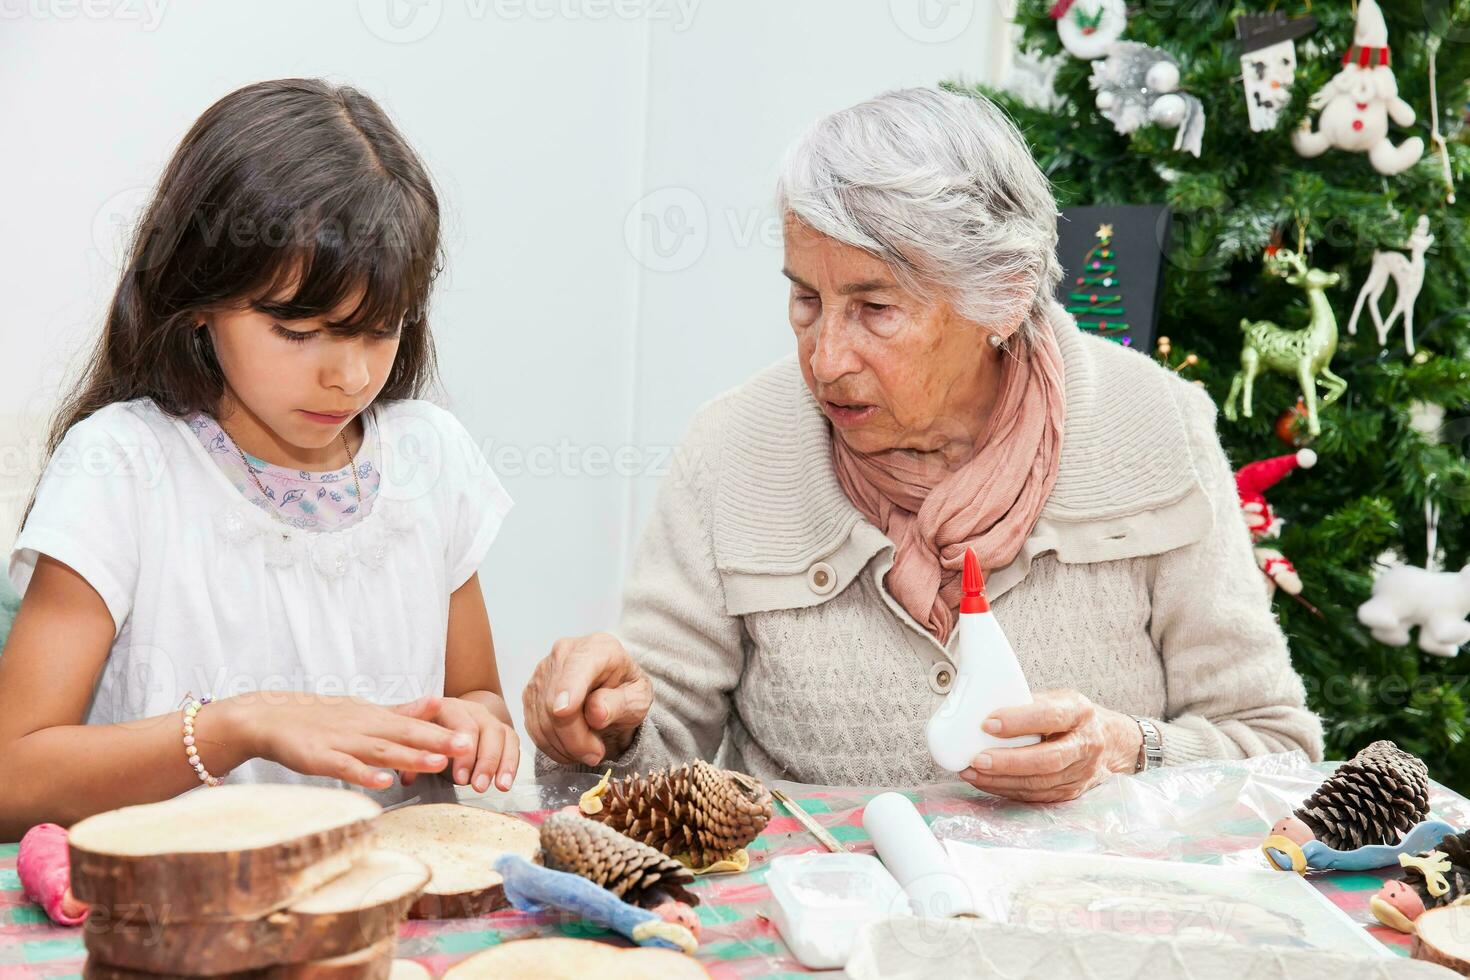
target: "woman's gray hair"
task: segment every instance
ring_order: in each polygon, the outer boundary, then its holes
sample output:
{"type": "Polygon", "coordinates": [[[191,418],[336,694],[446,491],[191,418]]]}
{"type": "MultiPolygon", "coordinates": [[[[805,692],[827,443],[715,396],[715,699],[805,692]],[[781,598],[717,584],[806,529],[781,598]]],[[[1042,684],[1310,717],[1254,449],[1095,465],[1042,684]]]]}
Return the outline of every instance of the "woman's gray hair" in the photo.
{"type": "Polygon", "coordinates": [[[1022,338],[1029,338],[1034,318],[1047,314],[1061,270],[1056,258],[1056,204],[1049,185],[1013,122],[990,100],[925,87],[890,92],[820,119],[787,153],[778,185],[778,208],[820,233],[869,252],[886,261],[905,287],[925,295],[943,294],[963,317],[987,325],[1015,326],[1022,338]]]}

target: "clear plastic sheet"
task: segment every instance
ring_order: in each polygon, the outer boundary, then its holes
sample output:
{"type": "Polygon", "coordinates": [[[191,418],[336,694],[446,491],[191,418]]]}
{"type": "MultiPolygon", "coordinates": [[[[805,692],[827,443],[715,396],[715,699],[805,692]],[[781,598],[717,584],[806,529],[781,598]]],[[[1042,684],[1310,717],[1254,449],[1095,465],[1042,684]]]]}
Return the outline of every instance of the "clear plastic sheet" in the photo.
{"type": "MultiPolygon", "coordinates": [[[[1262,866],[1261,844],[1273,823],[1292,812],[1322,781],[1336,764],[1313,764],[1299,751],[1244,760],[1216,761],[1159,769],[1136,776],[1112,778],[1076,801],[1037,807],[991,797],[977,797],[965,813],[943,816],[930,825],[937,837],[981,844],[1120,855],[1165,860],[1262,866]]],[[[1470,802],[1437,784],[1431,783],[1431,808],[1433,815],[1461,827],[1470,826],[1470,802]]]]}
{"type": "MultiPolygon", "coordinates": [[[[939,838],[963,840],[978,844],[1125,855],[1168,860],[1263,866],[1259,847],[1271,824],[1297,806],[1333,768],[1333,764],[1312,764],[1299,752],[1239,761],[1215,761],[1114,778],[1073,802],[1048,805],[1028,804],[987,796],[960,782],[911,787],[825,787],[778,781],[772,785],[786,791],[815,821],[856,852],[873,852],[862,826],[863,807],[876,794],[892,788],[913,800],[939,838]]],[[[699,957],[714,978],[750,978],[803,973],[770,920],[773,903],[764,879],[772,858],[825,850],[779,803],[774,820],[751,849],[749,873],[702,877],[696,884],[703,935],[699,957]]],[[[593,773],[562,772],[541,776],[537,783],[517,785],[510,793],[465,801],[504,812],[523,813],[538,823],[544,813],[574,804],[599,778],[593,773]]],[[[503,911],[478,922],[475,928],[489,927],[498,942],[540,935],[606,936],[597,930],[552,912],[533,916],[503,911]]],[[[443,953],[454,938],[441,935],[471,924],[434,923],[417,948],[407,936],[407,952],[440,971],[464,955],[443,953]]],[[[1432,783],[1431,805],[1435,815],[1459,826],[1470,826],[1470,801],[1432,783]]]]}

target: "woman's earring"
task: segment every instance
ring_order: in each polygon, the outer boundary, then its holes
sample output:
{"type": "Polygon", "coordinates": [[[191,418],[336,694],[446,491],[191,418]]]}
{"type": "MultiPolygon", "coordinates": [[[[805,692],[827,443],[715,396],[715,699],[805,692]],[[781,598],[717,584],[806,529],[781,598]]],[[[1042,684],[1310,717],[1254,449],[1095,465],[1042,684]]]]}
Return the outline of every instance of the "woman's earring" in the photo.
{"type": "Polygon", "coordinates": [[[1004,344],[1004,339],[999,334],[993,333],[988,336],[988,343],[993,348],[1001,348],[1004,344]]]}

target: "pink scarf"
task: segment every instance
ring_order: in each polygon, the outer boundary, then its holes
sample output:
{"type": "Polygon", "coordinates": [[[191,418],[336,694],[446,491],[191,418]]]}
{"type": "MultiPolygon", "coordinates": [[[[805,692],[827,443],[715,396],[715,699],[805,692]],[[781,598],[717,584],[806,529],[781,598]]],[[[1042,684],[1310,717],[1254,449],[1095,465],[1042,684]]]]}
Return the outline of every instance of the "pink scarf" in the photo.
{"type": "Polygon", "coordinates": [[[1030,344],[1013,343],[1001,351],[1001,378],[987,433],[974,458],[952,473],[941,464],[902,450],[866,455],[855,453],[835,433],[832,441],[836,474],[845,494],[864,515],[896,543],[895,561],[885,578],[886,587],[910,614],[942,643],[946,643],[954,624],[961,591],[960,578],[965,547],[973,547],[986,572],[1010,564],[1034,526],[1057,478],[1065,410],[1062,357],[1048,316],[1035,317],[1036,336],[1030,344]]]}

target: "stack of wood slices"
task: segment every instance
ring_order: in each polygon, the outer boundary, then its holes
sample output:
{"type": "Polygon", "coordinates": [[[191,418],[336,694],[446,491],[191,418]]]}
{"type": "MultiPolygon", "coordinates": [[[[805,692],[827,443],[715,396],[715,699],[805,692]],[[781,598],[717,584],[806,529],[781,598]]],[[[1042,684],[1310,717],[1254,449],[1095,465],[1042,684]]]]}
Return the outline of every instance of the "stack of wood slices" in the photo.
{"type": "Polygon", "coordinates": [[[87,978],[134,980],[197,976],[281,980],[407,980],[428,974],[410,961],[393,961],[398,924],[410,915],[446,917],[479,915],[505,905],[500,879],[492,869],[495,858],[508,851],[534,860],[539,833],[526,822],[476,807],[447,804],[408,807],[383,814],[379,804],[355,791],[296,785],[234,785],[202,790],[162,803],[124,808],[81,820],[69,831],[73,893],[93,907],[85,931],[87,978]]]}

